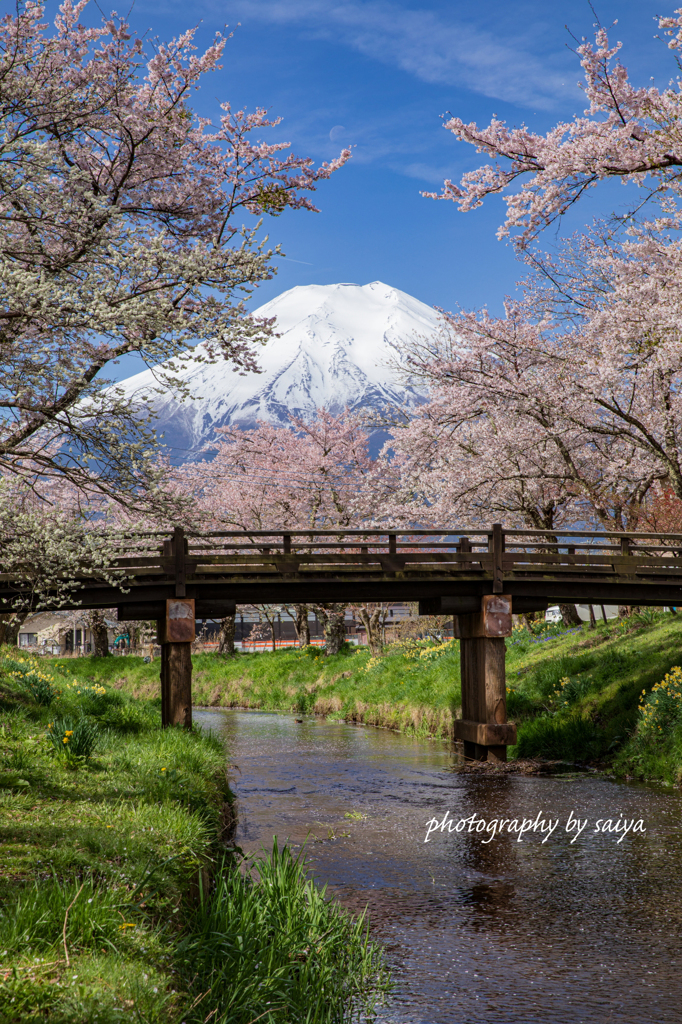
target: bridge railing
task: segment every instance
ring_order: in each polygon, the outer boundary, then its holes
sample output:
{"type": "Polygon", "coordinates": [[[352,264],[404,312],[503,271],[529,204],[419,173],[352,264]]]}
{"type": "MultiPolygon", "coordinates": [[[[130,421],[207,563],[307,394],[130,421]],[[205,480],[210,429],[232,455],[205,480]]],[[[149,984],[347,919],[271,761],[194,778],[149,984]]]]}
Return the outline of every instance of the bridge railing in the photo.
{"type": "Polygon", "coordinates": [[[510,530],[504,532],[503,570],[505,574],[530,576],[534,574],[568,575],[585,577],[590,575],[651,576],[659,573],[669,576],[682,575],[682,535],[669,532],[622,532],[550,531],[510,530]]]}
{"type": "MultiPolygon", "coordinates": [[[[414,582],[473,581],[487,585],[471,592],[504,593],[507,585],[519,580],[528,594],[535,585],[538,594],[554,595],[545,583],[570,583],[565,593],[578,593],[574,583],[645,584],[651,592],[636,599],[667,600],[666,594],[653,595],[653,584],[682,586],[682,534],[667,532],[610,532],[606,531],[506,529],[497,524],[485,529],[346,529],[185,531],[178,526],[172,531],[128,531],[106,535],[121,580],[120,591],[139,589],[139,600],[160,600],[162,587],[171,588],[176,597],[186,596],[186,583],[215,592],[215,584],[236,584],[232,600],[239,594],[239,582],[259,585],[279,580],[280,591],[288,580],[326,582],[345,581],[346,590],[362,580],[373,586],[378,581],[406,580],[411,587],[414,582]]],[[[86,566],[72,577],[80,587],[78,601],[87,607],[87,590],[93,590],[92,601],[116,603],[118,586],[98,573],[97,566],[86,566]]],[[[0,609],[11,607],[30,585],[11,573],[0,573],[0,609]]],[[[256,600],[280,600],[260,595],[256,600]]],[[[266,594],[266,585],[257,592],[266,594]]]]}
{"type": "Polygon", "coordinates": [[[183,550],[166,534],[160,532],[121,536],[117,565],[132,575],[174,577],[181,566],[185,575],[195,577],[294,574],[326,571],[350,575],[354,573],[444,573],[463,576],[492,574],[498,584],[504,579],[534,576],[599,575],[682,574],[682,535],[666,532],[593,532],[582,530],[506,530],[494,525],[491,529],[441,531],[437,530],[355,530],[227,531],[185,532],[177,529],[174,534],[183,550]]]}

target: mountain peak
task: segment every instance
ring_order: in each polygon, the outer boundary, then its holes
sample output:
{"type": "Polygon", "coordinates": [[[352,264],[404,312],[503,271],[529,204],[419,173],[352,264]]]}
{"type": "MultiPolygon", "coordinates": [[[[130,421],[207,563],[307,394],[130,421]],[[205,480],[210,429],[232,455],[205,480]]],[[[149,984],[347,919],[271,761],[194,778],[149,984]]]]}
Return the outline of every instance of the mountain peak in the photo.
{"type": "MultiPolygon", "coordinates": [[[[337,414],[347,407],[353,410],[377,408],[387,403],[414,404],[420,400],[419,391],[401,384],[387,364],[400,355],[400,345],[413,336],[434,334],[439,316],[432,308],[404,292],[378,281],[363,285],[349,283],[295,286],[253,311],[256,317],[275,317],[278,337],[271,338],[257,353],[262,373],[242,375],[228,362],[204,363],[189,358],[180,371],[194,398],[182,402],[168,392],[151,398],[157,417],[157,429],[178,459],[197,458],[204,445],[214,438],[216,427],[235,425],[250,429],[258,419],[289,426],[289,414],[305,418],[321,406],[337,414]]],[[[155,384],[151,369],[120,382],[126,394],[143,393],[155,384]]]]}

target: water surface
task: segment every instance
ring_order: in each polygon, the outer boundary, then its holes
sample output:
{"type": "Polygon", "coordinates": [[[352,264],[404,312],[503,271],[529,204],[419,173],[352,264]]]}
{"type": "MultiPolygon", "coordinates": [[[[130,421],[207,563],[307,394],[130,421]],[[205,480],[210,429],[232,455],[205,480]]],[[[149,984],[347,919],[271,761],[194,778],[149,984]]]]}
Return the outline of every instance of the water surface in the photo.
{"type": "Polygon", "coordinates": [[[246,852],[270,845],[274,834],[296,846],[305,843],[317,878],[353,910],[369,907],[373,933],[386,946],[397,984],[394,1000],[378,1019],[393,1024],[568,1024],[682,1022],[682,829],[682,797],[677,791],[618,784],[596,775],[576,777],[473,776],[454,773],[448,743],[415,740],[386,731],[264,713],[213,710],[194,712],[195,721],[224,735],[233,765],[239,817],[237,841],[246,852]],[[544,844],[540,833],[503,835],[484,845],[481,833],[434,832],[425,844],[426,823],[447,813],[455,820],[476,814],[480,820],[548,817],[561,823],[544,844]],[[619,845],[614,835],[593,832],[597,820],[620,817],[643,820],[646,834],[629,834],[619,845]],[[564,828],[570,812],[590,823],[574,844],[564,828]],[[366,816],[362,821],[344,817],[355,812],[366,816]]]}

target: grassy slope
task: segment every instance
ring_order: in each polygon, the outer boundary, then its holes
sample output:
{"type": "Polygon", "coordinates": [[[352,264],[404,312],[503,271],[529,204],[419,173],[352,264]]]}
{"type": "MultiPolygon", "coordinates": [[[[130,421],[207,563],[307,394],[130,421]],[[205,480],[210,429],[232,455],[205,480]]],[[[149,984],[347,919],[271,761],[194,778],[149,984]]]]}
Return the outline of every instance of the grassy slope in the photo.
{"type": "MultiPolygon", "coordinates": [[[[603,625],[535,643],[523,632],[507,643],[508,716],[519,725],[519,745],[510,751],[512,756],[539,756],[598,762],[613,761],[620,773],[678,781],[682,778],[682,739],[673,728],[654,747],[633,736],[637,724],[639,695],[660,680],[673,665],[682,664],[682,619],[662,613],[651,617],[651,621],[603,625]],[[570,680],[561,699],[554,696],[562,678],[570,680]]],[[[203,653],[194,657],[194,691],[196,704],[246,707],[320,714],[406,731],[423,736],[449,737],[453,711],[457,715],[460,702],[459,653],[457,641],[421,655],[393,649],[383,659],[370,659],[366,649],[352,650],[327,660],[317,649],[225,657],[203,653]]],[[[158,693],[158,662],[145,665],[141,658],[107,659],[95,667],[92,659],[75,659],[69,664],[78,677],[104,679],[128,692],[146,696],[158,693]]]]}
{"type": "MultiPolygon", "coordinates": [[[[4,676],[0,680],[0,1018],[4,1021],[119,1021],[137,1012],[138,1019],[150,1022],[178,1020],[182,1002],[168,945],[168,933],[174,934],[186,908],[189,881],[215,853],[221,807],[227,794],[222,746],[205,737],[157,728],[158,712],[114,693],[112,707],[125,708],[126,730],[110,726],[89,764],[70,770],[45,737],[46,726],[56,712],[36,705],[4,676]],[[68,969],[62,934],[67,909],[73,900],[66,926],[68,969]]],[[[66,689],[59,710],[77,716],[90,694],[66,689]]],[[[108,701],[99,702],[106,718],[108,701]]]]}
{"type": "Polygon", "coordinates": [[[610,760],[618,750],[622,770],[628,770],[627,755],[638,720],[638,706],[642,690],[650,690],[674,665],[682,663],[682,623],[679,616],[666,615],[655,616],[651,626],[635,622],[583,631],[556,640],[532,645],[521,643],[508,660],[507,680],[509,716],[519,724],[519,742],[515,752],[518,756],[549,756],[591,761],[610,760]],[[568,680],[562,690],[560,680],[568,680]]]}
{"type": "MultiPolygon", "coordinates": [[[[265,1012],[270,1021],[290,1019],[289,1010],[319,1022],[335,1019],[344,997],[361,1001],[386,983],[379,952],[365,942],[363,928],[310,889],[303,866],[293,863],[286,851],[255,865],[250,874],[226,866],[215,894],[204,898],[208,870],[221,859],[221,818],[230,802],[221,742],[197,733],[161,729],[156,702],[139,700],[111,688],[96,695],[84,685],[123,667],[113,659],[97,661],[56,661],[49,667],[62,695],[48,708],[37,705],[5,660],[0,665],[0,1020],[10,1024],[48,1020],[53,1024],[113,1024],[134,1019],[144,1024],[198,1023],[213,1009],[212,1024],[244,1024],[265,1012]],[[71,768],[50,742],[45,731],[60,714],[97,723],[101,739],[90,760],[71,768]],[[236,986],[210,991],[217,968],[228,970],[236,986]],[[288,909],[297,917],[299,932],[278,923],[288,909]],[[267,1000],[282,1007],[282,1017],[268,1015],[267,1000]],[[315,958],[308,962],[302,950],[315,942],[315,958]]],[[[144,686],[146,668],[140,658],[138,669],[144,686]]]]}
{"type": "MultiPolygon", "coordinates": [[[[453,703],[459,703],[459,656],[457,644],[449,644],[438,657],[407,658],[400,654],[372,661],[366,648],[353,649],[327,659],[317,648],[242,655],[228,658],[213,654],[198,654],[193,657],[193,691],[195,704],[315,713],[415,732],[419,735],[449,736],[453,703]]],[[[74,659],[71,663],[72,672],[82,679],[96,678],[138,696],[155,696],[159,689],[159,662],[144,665],[143,659],[129,656],[122,659],[74,659]]]]}

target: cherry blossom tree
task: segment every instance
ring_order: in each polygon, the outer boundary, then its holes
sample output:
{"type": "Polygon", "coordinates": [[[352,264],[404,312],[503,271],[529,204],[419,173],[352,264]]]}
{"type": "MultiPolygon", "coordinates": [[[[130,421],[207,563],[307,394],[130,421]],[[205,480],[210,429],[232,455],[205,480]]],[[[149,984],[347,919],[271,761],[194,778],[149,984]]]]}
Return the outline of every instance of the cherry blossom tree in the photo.
{"type": "Polygon", "coordinates": [[[648,496],[643,512],[641,523],[641,529],[656,531],[661,530],[672,533],[682,533],[682,500],[675,495],[670,487],[663,485],[654,487],[648,496]]]}
{"type": "Polygon", "coordinates": [[[18,642],[19,632],[28,614],[26,611],[17,611],[19,612],[0,613],[0,647],[5,645],[12,646],[17,646],[18,642]]]}
{"type": "MultiPolygon", "coordinates": [[[[663,487],[682,498],[680,398],[682,259],[680,231],[682,77],[665,89],[634,86],[619,59],[620,43],[613,45],[600,25],[594,43],[583,42],[576,48],[585,74],[585,90],[589,105],[583,116],[558,124],[544,136],[494,120],[484,129],[454,116],[445,127],[498,161],[466,174],[458,187],[448,181],[440,198],[455,200],[463,211],[478,207],[489,195],[506,192],[507,216],[499,235],[514,234],[524,259],[534,272],[521,302],[507,303],[505,317],[470,314],[447,318],[449,329],[458,333],[471,358],[461,352],[449,378],[448,353],[434,353],[428,371],[435,388],[432,403],[412,430],[418,438],[429,415],[443,431],[451,430],[468,470],[455,497],[468,501],[467,483],[489,488],[523,514],[531,478],[543,505],[547,487],[560,495],[570,516],[585,502],[600,524],[618,529],[635,528],[650,488],[663,487]],[[562,246],[557,257],[546,256],[532,249],[531,241],[593,187],[609,177],[636,185],[636,210],[622,220],[624,233],[613,223],[598,226],[562,246]],[[440,386],[457,380],[464,393],[453,399],[440,386]],[[476,397],[488,388],[478,419],[475,414],[476,397]],[[658,206],[643,219],[641,211],[652,198],[658,206]],[[541,451],[542,465],[534,476],[532,467],[541,451]],[[433,405],[438,401],[449,410],[449,419],[433,405]],[[514,494],[503,493],[511,479],[514,494]],[[476,459],[466,458],[466,444],[476,459]]],[[[673,52],[682,49],[682,8],[658,20],[673,52]]]]}
{"type": "Polygon", "coordinates": [[[384,644],[386,622],[389,616],[390,604],[385,602],[367,602],[360,604],[354,604],[350,606],[356,611],[361,622],[365,628],[367,640],[371,655],[375,657],[381,656],[384,644]]]}
{"type": "Polygon", "coordinates": [[[300,647],[306,647],[310,645],[310,631],[308,614],[309,610],[308,604],[300,603],[295,603],[291,606],[285,605],[284,610],[293,623],[297,640],[300,647]]]}
{"type": "Polygon", "coordinates": [[[109,647],[108,628],[106,618],[106,612],[101,609],[92,609],[89,613],[88,619],[93,639],[93,650],[92,652],[95,657],[105,657],[110,655],[109,647]]]}
{"type": "MultiPolygon", "coordinates": [[[[610,45],[607,32],[599,26],[594,45],[585,41],[576,48],[585,74],[585,92],[589,105],[583,115],[568,122],[560,122],[545,135],[532,132],[525,126],[511,128],[495,117],[486,128],[452,116],[444,125],[458,139],[471,144],[497,161],[466,173],[458,186],[448,179],[441,195],[429,193],[433,198],[453,200],[465,211],[479,207],[488,196],[499,194],[520,183],[520,188],[505,196],[508,216],[499,230],[500,237],[515,231],[521,246],[563,214],[589,190],[610,177],[647,188],[646,195],[638,195],[638,203],[651,195],[679,198],[682,188],[681,78],[662,90],[654,86],[635,87],[618,57],[622,44],[610,45]]],[[[659,18],[659,27],[669,38],[669,48],[676,53],[682,49],[682,7],[671,16],[659,18]]]]}
{"type": "Polygon", "coordinates": [[[346,604],[338,603],[324,603],[314,605],[314,609],[318,616],[322,620],[325,638],[325,655],[330,656],[339,654],[343,646],[346,634],[345,619],[346,604]]]}
{"type": "Polygon", "coordinates": [[[272,273],[271,258],[255,219],[279,214],[286,208],[315,210],[306,194],[349,158],[348,150],[333,162],[314,169],[311,159],[281,154],[287,143],[267,144],[254,136],[277,123],[262,108],[250,114],[223,102],[214,121],[193,112],[189,99],[204,77],[219,66],[227,40],[220,34],[202,55],[196,53],[191,30],[169,43],[154,43],[149,55],[124,21],[113,15],[98,28],[86,28],[78,21],[88,1],[63,0],[50,35],[41,3],[27,2],[0,20],[0,407],[0,473],[65,475],[84,486],[107,490],[123,500],[149,483],[149,451],[154,441],[148,403],[126,399],[117,387],[103,388],[102,371],[125,354],[136,353],[151,366],[171,360],[170,368],[157,372],[159,385],[181,389],[176,370],[189,345],[201,341],[200,358],[230,360],[246,372],[257,368],[254,345],[268,336],[273,324],[246,316],[242,298],[272,273]]]}
{"type": "Polygon", "coordinates": [[[233,655],[235,654],[235,646],[236,614],[223,617],[220,621],[218,636],[218,653],[233,655]]]}
{"type": "MultiPolygon", "coordinates": [[[[262,421],[250,432],[228,427],[219,429],[213,461],[195,463],[168,472],[170,488],[193,497],[196,518],[207,528],[231,528],[245,531],[322,530],[370,527],[385,513],[388,497],[396,487],[395,470],[389,458],[371,459],[369,452],[369,435],[359,416],[347,412],[337,416],[322,408],[308,420],[290,416],[291,426],[280,427],[262,421]]],[[[328,653],[336,653],[345,636],[344,605],[321,604],[315,608],[324,624],[328,653]]],[[[300,641],[309,641],[306,605],[296,606],[294,618],[300,641]]]]}
{"type": "MultiPolygon", "coordinates": [[[[656,479],[664,478],[666,471],[649,448],[608,420],[599,406],[595,375],[602,387],[610,385],[591,363],[581,332],[558,334],[552,318],[539,321],[528,304],[507,304],[505,318],[473,313],[446,314],[438,337],[406,346],[406,372],[429,387],[429,399],[395,435],[392,445],[401,458],[402,486],[399,498],[423,509],[431,524],[489,525],[492,516],[501,518],[507,525],[550,530],[582,521],[593,521],[608,529],[632,529],[636,525],[645,495],[656,479]]],[[[635,384],[638,401],[644,398],[644,389],[635,384]]]]}
{"type": "Polygon", "coordinates": [[[89,516],[80,490],[64,480],[46,482],[42,495],[18,477],[0,478],[0,534],[2,538],[2,550],[0,554],[0,571],[15,585],[15,594],[6,613],[17,615],[39,610],[47,605],[52,608],[76,603],[84,580],[98,580],[112,586],[125,586],[126,571],[117,567],[119,543],[115,535],[106,528],[106,523],[89,516]]]}
{"type": "Polygon", "coordinates": [[[395,483],[389,460],[373,460],[369,453],[369,435],[358,415],[347,413],[336,415],[320,408],[309,420],[290,415],[290,426],[276,426],[261,420],[253,431],[230,427],[218,428],[219,439],[211,447],[216,453],[210,462],[198,462],[184,466],[173,475],[175,490],[195,495],[197,511],[216,528],[234,528],[242,530],[314,530],[345,529],[371,522],[381,513],[385,496],[395,483]]]}

